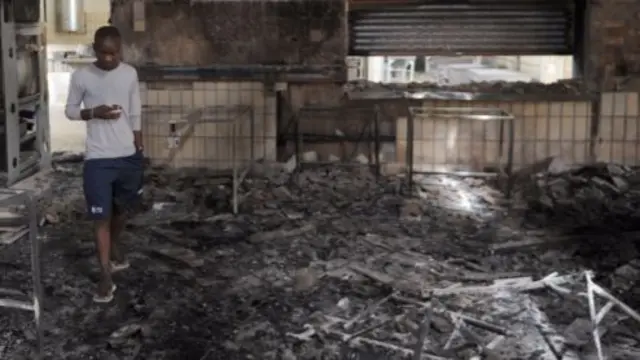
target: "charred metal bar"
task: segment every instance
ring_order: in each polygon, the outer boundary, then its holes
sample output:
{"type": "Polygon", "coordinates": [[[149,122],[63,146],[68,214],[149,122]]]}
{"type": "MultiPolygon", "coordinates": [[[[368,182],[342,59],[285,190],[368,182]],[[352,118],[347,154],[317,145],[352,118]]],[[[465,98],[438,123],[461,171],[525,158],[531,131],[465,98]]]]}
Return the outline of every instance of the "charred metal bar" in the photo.
{"type": "Polygon", "coordinates": [[[507,164],[505,170],[507,178],[507,183],[506,194],[507,198],[511,198],[514,182],[513,174],[514,160],[515,138],[515,123],[512,118],[510,122],[508,140],[507,164]]]}
{"type": "Polygon", "coordinates": [[[141,81],[169,81],[174,80],[178,81],[193,80],[254,80],[258,81],[263,80],[267,77],[274,81],[281,81],[291,83],[307,83],[311,82],[330,83],[341,83],[346,81],[346,66],[314,65],[262,65],[258,64],[244,65],[218,65],[206,67],[163,66],[150,64],[136,67],[141,81]]]}
{"type": "Polygon", "coordinates": [[[409,111],[407,118],[407,133],[406,135],[407,139],[406,158],[408,170],[408,181],[409,195],[411,195],[413,187],[414,167],[414,160],[413,162],[414,154],[414,122],[415,120],[413,111],[409,111]]]}
{"type": "Polygon", "coordinates": [[[373,138],[374,136],[375,168],[375,173],[378,178],[381,174],[381,170],[380,157],[381,148],[380,127],[380,108],[377,104],[374,109],[374,131],[373,138]]]}
{"type": "Polygon", "coordinates": [[[302,149],[303,137],[300,126],[300,118],[298,114],[294,114],[292,119],[295,119],[295,133],[296,137],[295,142],[295,156],[296,168],[298,171],[301,167],[301,161],[302,149]]]}
{"type": "MultiPolygon", "coordinates": [[[[336,143],[347,141],[352,142],[364,141],[369,142],[374,142],[374,146],[377,139],[379,143],[386,142],[396,142],[396,137],[392,135],[385,135],[387,136],[380,135],[376,137],[375,135],[366,137],[351,136],[327,135],[308,133],[301,133],[300,136],[302,137],[303,143],[313,143],[317,144],[336,143]]],[[[297,139],[298,135],[292,134],[294,135],[281,135],[279,139],[282,141],[293,141],[297,139]]]]}

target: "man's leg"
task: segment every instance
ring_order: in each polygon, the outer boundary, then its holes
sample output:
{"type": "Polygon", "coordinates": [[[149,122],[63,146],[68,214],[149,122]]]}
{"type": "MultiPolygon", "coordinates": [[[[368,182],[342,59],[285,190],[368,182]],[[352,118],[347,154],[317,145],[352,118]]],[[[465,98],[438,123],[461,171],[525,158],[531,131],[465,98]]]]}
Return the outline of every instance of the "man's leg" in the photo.
{"type": "Polygon", "coordinates": [[[113,283],[111,275],[111,265],[110,261],[111,243],[111,239],[110,218],[96,220],[96,237],[100,274],[100,280],[98,286],[97,295],[94,299],[97,301],[109,299],[112,294],[113,288],[113,283]]]}
{"type": "Polygon", "coordinates": [[[111,220],[112,258],[114,271],[122,270],[128,268],[129,264],[122,250],[121,241],[121,235],[125,228],[127,217],[132,215],[140,199],[143,179],[143,167],[141,154],[136,154],[130,157],[119,159],[119,170],[118,175],[113,187],[114,201],[114,215],[111,220]]]}
{"type": "Polygon", "coordinates": [[[96,295],[93,301],[100,302],[108,302],[112,299],[114,287],[111,275],[110,250],[111,246],[111,216],[113,196],[112,195],[112,185],[114,177],[108,166],[107,160],[100,159],[98,160],[89,160],[85,162],[83,174],[83,185],[89,218],[95,222],[95,229],[96,243],[100,273],[100,279],[96,295]]]}
{"type": "Polygon", "coordinates": [[[126,221],[126,213],[118,209],[118,207],[114,205],[114,209],[110,224],[111,238],[111,252],[112,270],[115,271],[126,269],[129,265],[123,252],[121,245],[121,235],[124,229],[126,221]]]}

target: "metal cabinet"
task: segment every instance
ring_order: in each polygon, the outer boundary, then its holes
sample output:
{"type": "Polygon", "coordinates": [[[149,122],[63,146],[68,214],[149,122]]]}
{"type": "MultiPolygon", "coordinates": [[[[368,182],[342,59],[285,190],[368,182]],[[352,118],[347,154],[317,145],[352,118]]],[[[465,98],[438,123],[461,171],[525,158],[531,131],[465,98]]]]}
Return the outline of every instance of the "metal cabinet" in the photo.
{"type": "MultiPolygon", "coordinates": [[[[2,85],[2,100],[0,110],[2,117],[0,128],[0,180],[4,186],[9,186],[51,164],[47,89],[45,40],[43,23],[39,19],[35,22],[17,22],[18,19],[24,19],[24,12],[33,16],[34,11],[20,10],[21,18],[17,18],[15,9],[26,4],[16,0],[4,0],[0,12],[0,48],[2,52],[2,70],[0,78],[2,85]]],[[[37,15],[41,16],[40,5],[33,3],[38,8],[37,15]]]]}

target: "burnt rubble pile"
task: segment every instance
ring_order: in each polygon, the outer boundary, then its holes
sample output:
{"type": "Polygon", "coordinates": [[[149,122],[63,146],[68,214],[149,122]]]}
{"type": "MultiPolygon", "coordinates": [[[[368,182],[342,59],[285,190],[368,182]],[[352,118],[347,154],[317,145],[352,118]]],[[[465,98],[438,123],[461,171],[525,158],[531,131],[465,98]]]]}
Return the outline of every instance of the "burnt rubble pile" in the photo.
{"type": "MultiPolygon", "coordinates": [[[[469,358],[489,353],[500,358],[530,358],[534,353],[550,359],[553,353],[546,344],[551,339],[575,350],[583,346],[591,351],[591,338],[582,335],[588,319],[574,314],[564,318],[560,327],[545,314],[550,287],[577,294],[585,289],[584,275],[568,267],[554,269],[570,275],[563,276],[542,270],[535,257],[528,259],[513,256],[479,260],[484,247],[491,239],[482,236],[487,225],[492,226],[492,217],[486,215],[498,209],[500,195],[483,180],[468,178],[456,179],[445,176],[418,176],[410,198],[403,178],[376,177],[364,168],[325,167],[294,173],[276,167],[253,173],[243,186],[240,216],[229,215],[230,180],[201,170],[195,173],[154,170],[147,173],[147,195],[151,200],[149,210],[139,215],[132,223],[133,232],[148,231],[170,243],[154,250],[192,269],[206,267],[207,257],[245,267],[248,273],[219,270],[218,278],[195,276],[196,285],[208,287],[222,281],[225,296],[261,304],[272,302],[270,307],[288,309],[272,319],[240,322],[231,340],[221,343],[225,351],[237,351],[250,342],[266,347],[269,341],[280,341],[279,352],[265,351],[263,358],[338,359],[367,356],[386,356],[390,358],[452,359],[469,358]],[[221,244],[246,244],[261,250],[236,252],[233,261],[228,260],[230,250],[221,244]],[[262,298],[265,290],[271,294],[280,294],[269,300],[262,298]],[[541,300],[530,292],[546,292],[541,300]],[[205,243],[215,241],[214,247],[205,243]]],[[[625,314],[616,310],[602,324],[608,326],[625,314]]],[[[633,323],[627,323],[619,331],[633,332],[633,323]]],[[[573,305],[586,311],[586,298],[573,305]]],[[[612,343],[623,341],[615,335],[612,343]]]]}
{"type": "MultiPolygon", "coordinates": [[[[546,314],[543,297],[554,297],[546,291],[554,288],[565,295],[584,293],[585,283],[611,298],[606,290],[593,283],[589,272],[559,276],[552,274],[534,282],[528,277],[495,280],[487,285],[440,284],[444,288],[431,288],[427,300],[419,300],[392,292],[365,305],[356,303],[347,297],[341,299],[323,313],[315,313],[301,333],[288,332],[288,336],[302,343],[308,343],[315,339],[321,339],[325,345],[324,350],[333,344],[327,340],[338,340],[342,346],[332,345],[342,351],[342,357],[320,357],[325,358],[353,358],[420,359],[452,360],[457,359],[554,359],[558,358],[569,359],[596,358],[602,347],[599,343],[594,347],[591,335],[592,319],[580,315],[559,326],[558,319],[546,314]],[[373,349],[384,350],[385,357],[377,353],[373,349]]],[[[619,341],[634,331],[633,324],[625,319],[639,316],[632,310],[627,314],[617,309],[607,314],[604,310],[600,320],[595,320],[601,327],[615,330],[607,333],[607,341],[612,341],[605,351],[616,359],[632,359],[639,354],[634,340],[628,348],[619,341]]],[[[572,306],[586,309],[587,297],[597,300],[592,293],[583,298],[578,296],[572,306]]]]}
{"type": "MultiPolygon", "coordinates": [[[[555,251],[536,256],[525,250],[507,254],[487,252],[491,245],[528,240],[526,232],[492,214],[503,213],[501,195],[483,179],[418,175],[410,192],[405,178],[377,177],[363,167],[324,167],[291,173],[285,166],[256,166],[240,187],[240,214],[230,214],[231,178],[204,170],[147,169],[144,208],[131,221],[124,239],[133,268],[113,276],[118,284],[115,302],[105,307],[94,306],[90,301],[96,270],[91,228],[84,221],[80,163],[57,163],[54,174],[54,201],[47,209],[45,271],[47,342],[46,354],[55,359],[301,359],[387,358],[392,359],[472,359],[488,356],[499,359],[556,358],[549,343],[587,356],[594,352],[585,288],[587,276],[569,251],[555,251]]],[[[626,313],[615,306],[602,321],[609,350],[616,359],[637,359],[640,353],[635,321],[621,319],[626,313]]],[[[21,313],[14,318],[0,315],[0,339],[29,338],[30,315],[21,313]]],[[[640,296],[630,290],[640,276],[640,263],[621,265],[612,290],[629,293],[628,299],[640,296]]],[[[8,270],[2,280],[28,285],[28,272],[8,270]]],[[[19,360],[27,342],[13,341],[3,354],[19,360]]],[[[24,268],[29,256],[7,255],[0,260],[17,268],[24,268]]]]}
{"type": "MultiPolygon", "coordinates": [[[[316,233],[320,229],[328,232],[335,241],[340,237],[375,232],[424,236],[435,227],[446,227],[448,222],[459,222],[462,218],[470,222],[476,221],[473,213],[468,211],[447,219],[437,207],[426,206],[423,201],[409,198],[406,180],[394,177],[377,177],[364,167],[347,168],[329,167],[310,169],[297,173],[288,172],[284,167],[277,166],[254,171],[242,184],[239,199],[240,215],[231,216],[232,186],[231,179],[200,171],[196,174],[187,172],[148,171],[145,189],[147,209],[133,220],[134,224],[190,222],[212,224],[225,220],[228,231],[230,227],[236,227],[236,236],[255,243],[275,238],[292,237],[307,233],[316,233]],[[414,220],[407,224],[398,223],[398,218],[414,220]]],[[[423,198],[446,190],[423,186],[420,191],[423,198]]]]}
{"type": "Polygon", "coordinates": [[[580,95],[584,93],[584,89],[581,82],[574,80],[561,80],[557,82],[549,84],[545,84],[537,82],[508,82],[504,81],[486,82],[482,82],[450,86],[446,86],[430,83],[386,84],[368,81],[359,80],[350,82],[345,87],[345,91],[355,93],[359,92],[374,91],[441,91],[460,92],[505,95],[546,95],[550,94],[559,95],[580,95]]]}
{"type": "Polygon", "coordinates": [[[557,172],[547,172],[535,174],[528,181],[520,181],[517,190],[517,195],[535,217],[541,226],[551,226],[569,231],[587,230],[599,232],[610,232],[635,231],[640,230],[640,173],[628,167],[614,164],[600,163],[557,172]]]}
{"type": "MultiPolygon", "coordinates": [[[[477,210],[495,203],[494,198],[501,195],[489,185],[474,179],[453,180],[446,177],[417,177],[413,191],[409,191],[406,180],[396,177],[377,177],[366,167],[323,167],[294,173],[284,165],[261,166],[257,164],[240,186],[238,203],[240,214],[232,215],[232,179],[227,175],[204,169],[179,169],[148,168],[145,174],[143,202],[131,222],[131,227],[157,226],[164,227],[178,227],[190,225],[214,227],[222,221],[226,224],[225,231],[236,228],[235,238],[255,241],[262,236],[297,236],[299,231],[314,233],[318,228],[329,229],[337,234],[360,234],[370,232],[409,233],[414,236],[424,236],[428,231],[447,227],[449,223],[467,222],[470,227],[460,230],[456,225],[447,230],[452,234],[469,231],[479,219],[477,210]],[[398,218],[413,220],[406,224],[398,224],[398,218]]],[[[48,203],[44,213],[49,223],[75,223],[85,218],[85,206],[82,194],[81,165],[74,163],[58,164],[54,177],[67,180],[54,188],[55,197],[65,200],[48,203]]]]}

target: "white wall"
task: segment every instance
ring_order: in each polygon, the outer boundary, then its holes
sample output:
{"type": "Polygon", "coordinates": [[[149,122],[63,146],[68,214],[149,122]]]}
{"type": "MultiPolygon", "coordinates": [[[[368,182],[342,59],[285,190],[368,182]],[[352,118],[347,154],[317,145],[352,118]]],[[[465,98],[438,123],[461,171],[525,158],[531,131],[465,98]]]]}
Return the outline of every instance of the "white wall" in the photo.
{"type": "Polygon", "coordinates": [[[53,52],[75,51],[79,44],[91,44],[95,30],[101,26],[108,25],[110,5],[108,0],[85,0],[84,4],[85,8],[86,32],[79,34],[59,33],[56,28],[56,15],[55,0],[45,0],[44,4],[46,8],[46,29],[48,64],[49,71],[48,75],[50,102],[50,113],[51,145],[53,151],[83,151],[86,132],[86,124],[82,122],[74,122],[67,119],[64,114],[64,105],[66,101],[70,76],[72,68],[53,59],[53,52]]]}
{"type": "Polygon", "coordinates": [[[82,152],[84,149],[84,144],[86,133],[86,123],[79,121],[69,121],[64,114],[64,106],[67,96],[70,73],[58,72],[48,74],[50,100],[49,113],[50,123],[51,145],[52,151],[63,151],[82,152]]]}
{"type": "Polygon", "coordinates": [[[573,60],[571,56],[500,56],[492,58],[496,63],[509,69],[519,71],[524,73],[543,83],[552,83],[564,79],[569,79],[573,77],[573,60]]]}
{"type": "Polygon", "coordinates": [[[65,45],[86,44],[91,43],[94,31],[101,26],[108,25],[109,14],[110,10],[110,0],[84,0],[86,27],[86,32],[82,34],[77,34],[59,33],[56,29],[56,17],[55,0],[45,0],[46,16],[47,43],[54,45],[65,45]]]}

